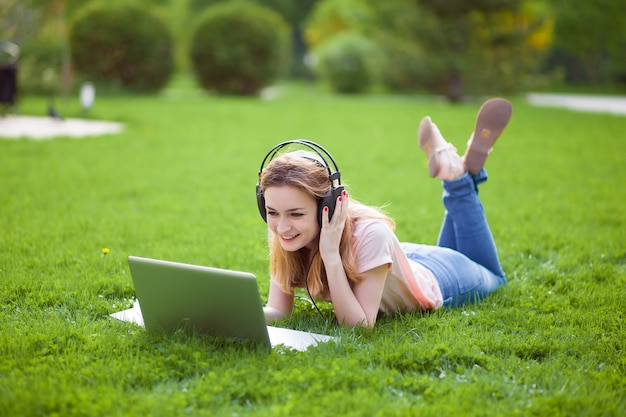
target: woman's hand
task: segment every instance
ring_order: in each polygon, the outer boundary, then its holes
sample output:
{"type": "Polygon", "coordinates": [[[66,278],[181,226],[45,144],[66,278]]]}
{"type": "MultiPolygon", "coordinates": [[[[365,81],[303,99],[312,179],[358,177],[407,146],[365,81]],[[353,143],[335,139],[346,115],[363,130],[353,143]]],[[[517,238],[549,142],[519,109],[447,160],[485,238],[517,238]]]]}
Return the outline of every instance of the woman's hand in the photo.
{"type": "Polygon", "coordinates": [[[339,258],[340,254],[339,247],[348,214],[348,195],[345,189],[337,199],[335,209],[332,217],[329,221],[329,214],[328,207],[323,207],[321,231],[320,232],[319,248],[322,259],[326,262],[331,260],[335,257],[339,258]]]}

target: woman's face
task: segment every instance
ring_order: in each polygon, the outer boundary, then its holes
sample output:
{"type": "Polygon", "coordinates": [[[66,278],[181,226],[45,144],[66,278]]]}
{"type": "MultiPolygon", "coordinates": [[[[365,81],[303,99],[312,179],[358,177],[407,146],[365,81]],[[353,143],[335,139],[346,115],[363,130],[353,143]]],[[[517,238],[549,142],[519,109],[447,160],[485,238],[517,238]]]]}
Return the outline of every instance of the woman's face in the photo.
{"type": "Polygon", "coordinates": [[[301,189],[291,186],[274,186],[265,189],[264,194],[266,206],[268,227],[279,239],[282,248],[287,251],[293,252],[305,247],[311,248],[319,236],[320,228],[317,218],[318,205],[316,200],[301,189]]]}

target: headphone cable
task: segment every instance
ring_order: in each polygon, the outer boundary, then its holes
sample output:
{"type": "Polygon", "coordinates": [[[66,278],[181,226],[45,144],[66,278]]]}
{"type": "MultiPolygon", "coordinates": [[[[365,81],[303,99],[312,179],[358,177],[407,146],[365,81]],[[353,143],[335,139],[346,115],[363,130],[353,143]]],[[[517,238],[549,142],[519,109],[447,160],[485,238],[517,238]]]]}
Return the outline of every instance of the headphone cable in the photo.
{"type": "Polygon", "coordinates": [[[309,276],[313,261],[319,250],[317,247],[315,253],[311,257],[307,268],[305,280],[305,287],[308,295],[313,305],[323,320],[325,318],[321,311],[318,307],[309,289],[309,276]]]}

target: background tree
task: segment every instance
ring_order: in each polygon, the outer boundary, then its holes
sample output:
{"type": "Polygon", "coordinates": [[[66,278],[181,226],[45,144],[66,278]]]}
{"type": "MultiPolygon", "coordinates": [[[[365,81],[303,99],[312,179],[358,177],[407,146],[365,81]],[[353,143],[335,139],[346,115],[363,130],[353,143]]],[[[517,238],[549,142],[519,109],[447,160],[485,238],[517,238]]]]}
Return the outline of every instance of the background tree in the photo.
{"type": "Polygon", "coordinates": [[[26,93],[30,92],[52,94],[62,93],[68,95],[71,85],[71,70],[69,54],[67,43],[67,18],[81,5],[80,0],[1,0],[0,4],[0,39],[14,41],[20,48],[20,58],[18,66],[18,71],[21,91],[26,93]]]}
{"type": "Polygon", "coordinates": [[[443,94],[454,101],[458,101],[466,94],[492,94],[522,90],[527,86],[538,62],[535,56],[536,52],[528,42],[528,34],[542,24],[539,20],[533,22],[523,0],[474,0],[461,3],[450,0],[420,0],[419,4],[431,24],[418,27],[416,37],[423,45],[427,54],[426,58],[431,62],[426,87],[431,91],[443,94]]]}
{"type": "MultiPolygon", "coordinates": [[[[13,41],[21,48],[20,59],[18,66],[18,78],[21,93],[55,94],[70,95],[74,82],[73,70],[71,65],[69,41],[69,23],[82,8],[91,5],[95,1],[85,0],[0,0],[0,39],[13,41]]],[[[120,4],[139,4],[153,12],[163,15],[171,0],[108,0],[109,3],[116,2],[120,4]]]]}
{"type": "Polygon", "coordinates": [[[560,67],[565,71],[568,82],[588,82],[592,85],[609,82],[620,82],[626,84],[626,3],[622,0],[591,0],[577,3],[574,8],[568,0],[556,0],[552,3],[555,19],[555,43],[550,65],[560,67]]]}
{"type": "Polygon", "coordinates": [[[477,94],[482,95],[518,91],[527,87],[534,76],[542,54],[549,43],[549,39],[539,47],[536,38],[531,42],[531,35],[540,30],[546,33],[545,18],[530,0],[480,0],[464,2],[425,0],[388,0],[384,2],[367,2],[363,0],[324,0],[317,5],[308,22],[307,31],[307,41],[314,47],[343,31],[356,31],[374,40],[386,54],[386,67],[378,71],[381,76],[380,80],[389,90],[406,92],[420,89],[444,95],[454,101],[460,100],[464,95],[477,94]]]}

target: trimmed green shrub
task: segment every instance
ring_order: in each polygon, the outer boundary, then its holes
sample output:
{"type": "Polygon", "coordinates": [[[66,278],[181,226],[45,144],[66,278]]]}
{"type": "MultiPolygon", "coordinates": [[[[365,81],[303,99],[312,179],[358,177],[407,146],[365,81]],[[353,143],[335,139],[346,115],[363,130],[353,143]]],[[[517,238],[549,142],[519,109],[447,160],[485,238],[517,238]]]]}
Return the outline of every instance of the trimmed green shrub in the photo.
{"type": "Polygon", "coordinates": [[[253,95],[285,73],[288,67],[290,46],[289,29],[283,18],[277,13],[264,7],[244,2],[230,2],[209,7],[200,17],[193,32],[190,51],[193,69],[202,88],[222,94],[243,95],[253,95]]]}
{"type": "Polygon", "coordinates": [[[70,33],[71,57],[75,70],[82,75],[90,78],[95,82],[103,82],[119,86],[124,89],[145,92],[157,92],[166,85],[174,70],[172,35],[164,23],[157,16],[146,10],[132,5],[95,3],[78,14],[72,25],[70,33]]]}
{"type": "Polygon", "coordinates": [[[315,52],[316,59],[315,70],[317,76],[329,84],[334,91],[342,93],[362,93],[369,89],[376,81],[380,72],[381,58],[379,51],[375,44],[356,32],[343,32],[330,38],[319,46],[315,52]]]}

